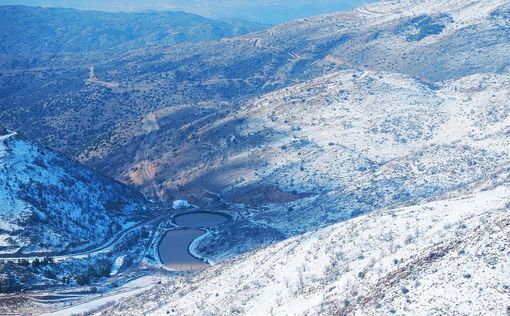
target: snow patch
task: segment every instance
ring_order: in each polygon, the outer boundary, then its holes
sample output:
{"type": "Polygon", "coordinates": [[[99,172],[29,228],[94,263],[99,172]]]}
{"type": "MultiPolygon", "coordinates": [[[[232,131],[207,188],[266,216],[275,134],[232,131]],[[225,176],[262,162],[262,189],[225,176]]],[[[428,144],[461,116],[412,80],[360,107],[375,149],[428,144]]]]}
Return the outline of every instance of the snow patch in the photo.
{"type": "Polygon", "coordinates": [[[173,209],[178,210],[191,208],[192,206],[188,201],[184,200],[174,200],[172,204],[173,209]]]}

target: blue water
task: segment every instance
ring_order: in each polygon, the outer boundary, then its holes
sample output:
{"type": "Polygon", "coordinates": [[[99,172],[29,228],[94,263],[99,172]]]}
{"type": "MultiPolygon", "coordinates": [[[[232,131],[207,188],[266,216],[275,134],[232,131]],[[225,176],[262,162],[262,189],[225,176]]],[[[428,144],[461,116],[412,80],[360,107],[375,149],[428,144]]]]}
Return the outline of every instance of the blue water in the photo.
{"type": "Polygon", "coordinates": [[[189,213],[177,216],[174,221],[177,225],[188,228],[202,228],[213,227],[219,225],[228,221],[229,219],[224,215],[216,213],[197,212],[195,213],[189,213]]]}

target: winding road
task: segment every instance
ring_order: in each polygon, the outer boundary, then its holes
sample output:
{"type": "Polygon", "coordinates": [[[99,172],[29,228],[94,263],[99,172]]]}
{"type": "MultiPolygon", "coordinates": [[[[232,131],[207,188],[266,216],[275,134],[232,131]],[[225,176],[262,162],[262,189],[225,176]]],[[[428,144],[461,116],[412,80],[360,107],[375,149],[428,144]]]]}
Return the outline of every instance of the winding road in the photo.
{"type": "Polygon", "coordinates": [[[81,259],[85,258],[90,255],[92,255],[109,252],[121,238],[130,232],[143,226],[150,225],[156,226],[162,221],[170,217],[170,214],[163,214],[158,217],[137,223],[133,226],[125,228],[119,232],[107,242],[101,246],[93,249],[71,254],[62,254],[42,253],[25,254],[21,255],[11,254],[0,254],[0,259],[11,260],[20,260],[24,259],[30,261],[30,262],[37,259],[41,260],[48,256],[52,258],[56,261],[59,261],[69,259],[81,259]]]}

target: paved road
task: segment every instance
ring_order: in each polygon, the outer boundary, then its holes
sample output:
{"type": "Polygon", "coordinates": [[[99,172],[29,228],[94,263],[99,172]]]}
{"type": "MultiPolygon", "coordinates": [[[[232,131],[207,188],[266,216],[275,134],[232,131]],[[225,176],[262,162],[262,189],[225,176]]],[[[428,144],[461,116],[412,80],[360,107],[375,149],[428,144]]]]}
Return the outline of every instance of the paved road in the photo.
{"type": "Polygon", "coordinates": [[[170,216],[170,214],[163,214],[155,218],[140,222],[119,232],[110,240],[101,246],[94,249],[84,251],[72,254],[51,255],[51,253],[45,254],[32,254],[18,255],[4,254],[0,254],[0,259],[17,260],[26,259],[24,260],[32,261],[36,259],[42,260],[44,257],[48,256],[52,257],[56,261],[58,261],[72,258],[75,259],[81,259],[91,255],[107,252],[125,235],[130,232],[142,226],[151,225],[157,225],[162,221],[170,216]]]}

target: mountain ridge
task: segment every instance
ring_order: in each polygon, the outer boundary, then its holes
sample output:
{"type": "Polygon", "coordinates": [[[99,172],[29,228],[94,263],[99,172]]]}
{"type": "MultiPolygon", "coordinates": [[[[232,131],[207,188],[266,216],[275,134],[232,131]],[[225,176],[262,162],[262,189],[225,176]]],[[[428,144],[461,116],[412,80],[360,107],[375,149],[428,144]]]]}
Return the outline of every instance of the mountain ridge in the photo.
{"type": "Polygon", "coordinates": [[[3,171],[0,180],[0,192],[2,208],[1,253],[5,254],[41,252],[53,253],[83,250],[100,244],[117,232],[130,221],[134,221],[138,218],[143,218],[147,206],[143,196],[78,164],[38,146],[12,132],[0,138],[0,165],[3,171]],[[88,228],[84,223],[88,223],[88,228]]]}
{"type": "Polygon", "coordinates": [[[212,20],[193,14],[169,11],[165,12],[157,11],[133,13],[121,12],[116,13],[96,11],[87,11],[72,9],[19,6],[0,6],[1,27],[5,30],[1,35],[0,53],[11,55],[29,55],[36,56],[69,53],[79,53],[99,51],[103,54],[107,52],[114,53],[155,45],[172,45],[181,42],[207,40],[233,36],[262,29],[265,25],[245,21],[227,22],[212,20]]]}

